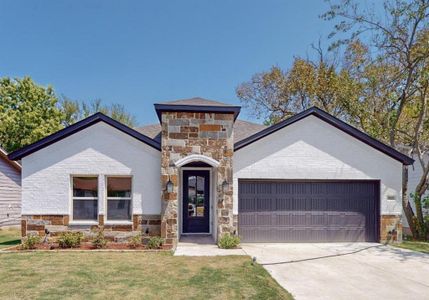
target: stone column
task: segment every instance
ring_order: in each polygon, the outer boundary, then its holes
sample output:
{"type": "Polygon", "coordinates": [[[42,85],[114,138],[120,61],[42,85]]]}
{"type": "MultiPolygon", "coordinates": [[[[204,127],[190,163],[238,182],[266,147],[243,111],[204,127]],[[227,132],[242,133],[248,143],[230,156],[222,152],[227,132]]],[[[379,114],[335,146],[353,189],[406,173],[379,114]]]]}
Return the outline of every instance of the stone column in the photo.
{"type": "Polygon", "coordinates": [[[165,240],[165,248],[174,248],[177,244],[179,216],[178,197],[180,189],[178,185],[179,170],[174,164],[180,159],[193,154],[200,154],[214,159],[220,163],[215,171],[217,175],[217,185],[215,189],[217,195],[213,195],[218,201],[213,206],[213,218],[217,219],[218,228],[217,229],[218,237],[226,233],[234,233],[232,204],[233,205],[232,159],[233,155],[233,132],[234,115],[230,113],[171,112],[162,112],[161,163],[161,186],[163,190],[161,195],[162,207],[161,235],[165,240]],[[169,193],[165,190],[169,179],[173,184],[173,192],[169,193]],[[228,190],[224,192],[222,186],[223,181],[229,182],[228,190]]]}

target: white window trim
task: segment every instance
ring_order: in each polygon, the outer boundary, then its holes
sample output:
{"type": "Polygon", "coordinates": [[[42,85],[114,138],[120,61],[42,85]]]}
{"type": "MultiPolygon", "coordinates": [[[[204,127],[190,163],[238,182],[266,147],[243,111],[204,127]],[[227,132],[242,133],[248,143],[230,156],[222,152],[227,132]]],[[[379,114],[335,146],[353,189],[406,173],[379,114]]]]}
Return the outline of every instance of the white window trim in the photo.
{"type": "Polygon", "coordinates": [[[105,210],[105,224],[108,225],[122,224],[127,225],[133,224],[133,193],[134,179],[132,175],[126,175],[120,174],[122,175],[105,175],[104,193],[105,199],[104,208],[105,206],[104,212],[105,210]],[[111,200],[129,200],[130,202],[130,209],[131,209],[130,213],[131,219],[125,220],[109,220],[108,217],[108,201],[111,200]],[[108,178],[129,178],[131,181],[131,186],[130,193],[131,197],[108,197],[108,178]]]}
{"type": "Polygon", "coordinates": [[[99,213],[100,207],[99,203],[100,195],[99,182],[100,184],[99,175],[91,174],[90,175],[86,174],[82,175],[77,174],[73,174],[71,175],[70,176],[70,186],[69,190],[70,196],[70,211],[69,215],[70,217],[69,224],[72,225],[98,225],[99,223],[99,213]],[[75,199],[78,200],[97,200],[97,219],[95,220],[74,220],[73,217],[73,203],[75,199]],[[75,178],[76,177],[87,177],[96,178],[97,180],[97,193],[98,197],[74,197],[73,194],[73,178],[75,178]]]}

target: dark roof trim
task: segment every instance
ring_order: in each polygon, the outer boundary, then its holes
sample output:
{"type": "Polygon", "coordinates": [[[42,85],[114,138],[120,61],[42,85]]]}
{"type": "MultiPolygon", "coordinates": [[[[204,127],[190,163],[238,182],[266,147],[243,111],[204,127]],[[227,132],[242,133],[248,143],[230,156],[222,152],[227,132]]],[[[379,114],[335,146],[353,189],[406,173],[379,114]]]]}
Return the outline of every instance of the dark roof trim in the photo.
{"type": "Polygon", "coordinates": [[[285,120],[267,128],[257,133],[234,144],[234,150],[236,151],[283,128],[296,122],[308,116],[313,115],[359,140],[406,165],[410,165],[413,164],[414,160],[389,146],[371,137],[365,133],[357,129],[335,117],[320,109],[313,106],[312,108],[308,109],[285,120]]]}
{"type": "Polygon", "coordinates": [[[154,104],[157,115],[160,122],[162,122],[161,113],[164,112],[196,112],[219,113],[230,113],[234,114],[234,119],[235,121],[240,112],[241,108],[240,106],[218,106],[196,105],[186,105],[164,104],[154,104]]]}
{"type": "Polygon", "coordinates": [[[18,160],[24,157],[50,145],[69,136],[93,125],[99,122],[104,122],[113,127],[135,138],[140,141],[145,143],[155,149],[160,150],[161,148],[159,143],[135,130],[105,115],[101,113],[97,113],[93,115],[52,134],[34,143],[17,150],[13,152],[8,155],[9,159],[14,160],[18,160]]]}

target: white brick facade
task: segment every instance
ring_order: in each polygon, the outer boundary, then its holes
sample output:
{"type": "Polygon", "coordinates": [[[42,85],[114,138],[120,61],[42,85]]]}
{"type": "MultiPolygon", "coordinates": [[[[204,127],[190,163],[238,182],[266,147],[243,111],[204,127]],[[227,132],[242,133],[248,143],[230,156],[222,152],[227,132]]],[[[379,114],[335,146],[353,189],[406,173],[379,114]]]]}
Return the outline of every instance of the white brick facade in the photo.
{"type": "Polygon", "coordinates": [[[71,175],[97,175],[99,179],[99,214],[105,214],[105,175],[132,175],[133,214],[160,214],[161,208],[160,196],[161,192],[160,179],[160,152],[103,122],[100,122],[23,158],[22,185],[23,189],[22,198],[22,215],[69,215],[71,211],[71,175]]]}
{"type": "Polygon", "coordinates": [[[293,179],[373,179],[381,181],[381,206],[380,204],[381,214],[389,214],[400,215],[402,211],[401,197],[402,183],[402,163],[388,156],[321,120],[313,116],[309,116],[245,147],[235,152],[233,162],[234,215],[238,213],[238,178],[293,179]],[[387,200],[388,197],[395,200],[387,200]]]}

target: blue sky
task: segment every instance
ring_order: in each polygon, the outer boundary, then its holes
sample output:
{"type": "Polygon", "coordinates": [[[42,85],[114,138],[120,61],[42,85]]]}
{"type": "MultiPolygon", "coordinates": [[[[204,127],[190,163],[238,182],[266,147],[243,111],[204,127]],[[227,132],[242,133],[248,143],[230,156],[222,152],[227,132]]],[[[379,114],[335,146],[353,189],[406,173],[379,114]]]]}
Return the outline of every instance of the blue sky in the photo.
{"type": "MultiPolygon", "coordinates": [[[[304,56],[312,53],[310,45],[321,37],[326,37],[333,25],[317,17],[327,9],[327,4],[321,0],[296,1],[276,0],[255,1],[249,0],[224,0],[220,1],[196,0],[144,1],[6,1],[0,0],[0,76],[20,77],[29,75],[40,85],[52,84],[58,94],[77,100],[102,99],[105,103],[120,102],[136,116],[139,124],[156,123],[157,119],[153,107],[154,102],[199,96],[235,104],[240,104],[234,92],[237,85],[249,79],[254,73],[269,69],[273,65],[289,67],[295,55],[304,56]]],[[[240,118],[251,119],[244,110],[240,118]]]]}

